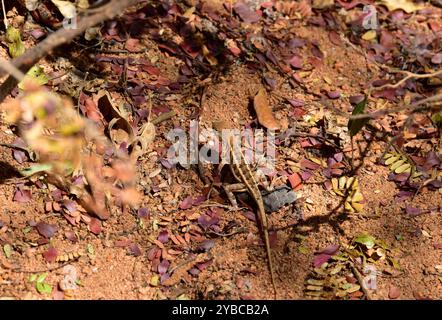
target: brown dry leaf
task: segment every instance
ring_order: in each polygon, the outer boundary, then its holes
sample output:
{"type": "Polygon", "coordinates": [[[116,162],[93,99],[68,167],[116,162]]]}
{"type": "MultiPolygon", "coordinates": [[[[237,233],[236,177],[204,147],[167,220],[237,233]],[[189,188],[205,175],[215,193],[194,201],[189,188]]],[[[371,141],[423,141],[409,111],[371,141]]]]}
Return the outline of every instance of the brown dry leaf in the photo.
{"type": "Polygon", "coordinates": [[[261,88],[254,98],[254,108],[257,115],[258,121],[262,126],[270,130],[279,130],[280,126],[279,122],[275,119],[269,105],[265,89],[261,88]]]}

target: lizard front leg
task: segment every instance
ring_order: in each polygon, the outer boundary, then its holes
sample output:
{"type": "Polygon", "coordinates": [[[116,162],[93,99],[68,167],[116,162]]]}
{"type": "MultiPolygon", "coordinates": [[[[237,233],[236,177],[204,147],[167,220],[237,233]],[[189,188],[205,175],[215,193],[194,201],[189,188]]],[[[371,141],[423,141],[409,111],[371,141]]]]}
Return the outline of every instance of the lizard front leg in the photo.
{"type": "Polygon", "coordinates": [[[241,183],[236,183],[232,184],[227,184],[223,185],[223,188],[230,202],[235,209],[239,208],[238,207],[237,201],[235,196],[234,193],[235,192],[247,192],[247,189],[245,184],[241,183]]]}

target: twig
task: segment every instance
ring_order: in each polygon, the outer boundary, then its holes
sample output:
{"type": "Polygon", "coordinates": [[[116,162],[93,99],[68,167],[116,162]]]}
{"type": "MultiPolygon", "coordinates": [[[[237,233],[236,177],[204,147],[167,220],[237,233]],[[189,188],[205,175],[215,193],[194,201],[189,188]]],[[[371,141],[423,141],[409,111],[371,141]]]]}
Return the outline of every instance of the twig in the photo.
{"type": "MultiPolygon", "coordinates": [[[[95,14],[82,18],[78,23],[76,29],[60,29],[49,36],[36,46],[28,50],[22,55],[12,60],[11,63],[23,72],[26,73],[31,67],[57,47],[61,45],[69,42],[89,28],[94,26],[106,20],[111,19],[120,14],[128,7],[137,3],[140,0],[112,0],[106,5],[102,7],[95,14]]],[[[14,88],[18,80],[11,76],[0,86],[0,104],[14,88]]],[[[0,72],[0,76],[4,76],[4,73],[0,72]]]]}
{"type": "Polygon", "coordinates": [[[3,20],[5,27],[6,31],[8,28],[8,22],[7,20],[5,7],[4,0],[1,0],[2,4],[2,8],[4,16],[4,20],[3,20]]]}
{"type": "Polygon", "coordinates": [[[18,273],[41,273],[53,271],[64,267],[78,260],[80,258],[78,257],[74,259],[70,261],[69,261],[57,266],[49,268],[38,270],[24,270],[19,268],[15,269],[11,269],[11,271],[18,273]]]}
{"type": "Polygon", "coordinates": [[[392,113],[397,113],[402,111],[409,110],[416,111],[420,109],[433,109],[437,110],[442,109],[442,104],[439,105],[421,106],[428,103],[439,101],[442,101],[442,92],[441,94],[437,94],[427,98],[420,100],[408,105],[405,105],[393,108],[386,109],[382,109],[371,113],[368,113],[353,115],[348,114],[330,105],[326,105],[331,109],[337,114],[346,118],[354,120],[359,119],[365,119],[370,118],[372,119],[392,113]]]}
{"type": "Polygon", "coordinates": [[[7,73],[14,77],[17,82],[19,82],[23,80],[25,76],[26,75],[13,64],[10,61],[0,58],[0,71],[1,69],[3,70],[7,73]]]}
{"type": "Polygon", "coordinates": [[[392,70],[389,72],[394,73],[401,73],[406,74],[406,77],[405,77],[396,83],[394,84],[386,84],[379,87],[373,88],[375,90],[380,90],[386,88],[396,88],[398,87],[408,80],[414,78],[420,78],[418,79],[436,77],[440,75],[442,75],[442,70],[437,71],[437,72],[426,74],[418,74],[414,73],[404,70],[392,70]]]}

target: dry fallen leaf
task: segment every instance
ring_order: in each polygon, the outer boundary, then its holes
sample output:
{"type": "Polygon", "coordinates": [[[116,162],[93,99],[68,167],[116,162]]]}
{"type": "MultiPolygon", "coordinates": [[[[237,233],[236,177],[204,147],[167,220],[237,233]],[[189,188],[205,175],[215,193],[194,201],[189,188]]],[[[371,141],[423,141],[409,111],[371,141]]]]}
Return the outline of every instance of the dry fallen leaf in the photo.
{"type": "Polygon", "coordinates": [[[254,108],[258,118],[258,122],[264,127],[270,130],[280,130],[280,125],[278,121],[274,117],[269,105],[265,89],[261,88],[254,98],[254,108]]]}
{"type": "Polygon", "coordinates": [[[426,7],[423,4],[419,4],[411,0],[381,0],[381,4],[385,5],[388,9],[389,11],[393,11],[399,9],[401,9],[407,13],[411,13],[422,9],[426,7]]]}

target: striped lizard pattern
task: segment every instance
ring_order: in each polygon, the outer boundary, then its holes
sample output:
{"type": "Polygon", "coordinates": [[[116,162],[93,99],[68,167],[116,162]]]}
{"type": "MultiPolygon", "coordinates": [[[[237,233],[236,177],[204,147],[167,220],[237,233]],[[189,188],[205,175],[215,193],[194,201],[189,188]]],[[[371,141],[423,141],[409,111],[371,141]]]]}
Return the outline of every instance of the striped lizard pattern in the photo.
{"type": "Polygon", "coordinates": [[[235,150],[234,141],[233,136],[229,136],[228,142],[230,157],[230,169],[236,180],[240,182],[235,184],[225,185],[224,188],[229,199],[236,208],[237,204],[233,192],[242,192],[247,191],[254,200],[258,208],[258,218],[264,240],[268,262],[274,294],[276,299],[277,292],[276,288],[273,263],[268,232],[268,222],[264,207],[263,199],[258,186],[255,176],[247,163],[241,150],[235,150]]]}

